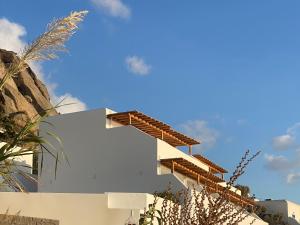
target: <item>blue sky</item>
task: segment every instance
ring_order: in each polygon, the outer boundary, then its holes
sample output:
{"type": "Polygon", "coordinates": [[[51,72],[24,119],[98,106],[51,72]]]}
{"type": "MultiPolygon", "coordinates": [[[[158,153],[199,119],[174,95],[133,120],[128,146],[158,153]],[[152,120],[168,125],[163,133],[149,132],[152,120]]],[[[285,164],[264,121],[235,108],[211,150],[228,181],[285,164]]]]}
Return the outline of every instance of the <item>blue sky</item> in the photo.
{"type": "Polygon", "coordinates": [[[54,17],[66,16],[70,11],[85,9],[89,10],[89,14],[80,29],[68,43],[69,54],[63,55],[55,61],[34,65],[49,88],[54,99],[65,97],[79,104],[68,111],[108,107],[118,111],[137,109],[203,141],[203,145],[195,149],[219,164],[232,170],[246,149],[261,150],[261,155],[249,168],[246,174],[240,179],[240,183],[249,185],[256,196],[261,198],[288,199],[300,202],[300,139],[299,135],[300,109],[300,28],[300,2],[295,0],[285,1],[274,0],[270,1],[255,0],[251,1],[176,1],[172,0],[158,1],[110,0],[34,1],[0,0],[0,47],[11,48],[16,51],[16,46],[22,46],[33,39],[43,31],[46,24],[54,17]]]}

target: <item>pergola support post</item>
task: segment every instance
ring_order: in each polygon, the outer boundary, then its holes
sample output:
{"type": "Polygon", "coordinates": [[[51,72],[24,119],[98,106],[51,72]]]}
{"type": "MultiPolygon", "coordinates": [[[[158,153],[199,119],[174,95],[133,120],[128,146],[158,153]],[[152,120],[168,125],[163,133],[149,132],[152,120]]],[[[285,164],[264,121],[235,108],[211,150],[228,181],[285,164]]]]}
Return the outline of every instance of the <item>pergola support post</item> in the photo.
{"type": "Polygon", "coordinates": [[[192,146],[191,145],[187,146],[189,147],[189,155],[192,155],[192,146]]]}
{"type": "Polygon", "coordinates": [[[129,113],[129,125],[133,124],[132,123],[131,113],[130,115],[129,113]]]}
{"type": "Polygon", "coordinates": [[[175,164],[173,160],[172,162],[172,166],[171,171],[173,174],[175,169],[175,164]]]}

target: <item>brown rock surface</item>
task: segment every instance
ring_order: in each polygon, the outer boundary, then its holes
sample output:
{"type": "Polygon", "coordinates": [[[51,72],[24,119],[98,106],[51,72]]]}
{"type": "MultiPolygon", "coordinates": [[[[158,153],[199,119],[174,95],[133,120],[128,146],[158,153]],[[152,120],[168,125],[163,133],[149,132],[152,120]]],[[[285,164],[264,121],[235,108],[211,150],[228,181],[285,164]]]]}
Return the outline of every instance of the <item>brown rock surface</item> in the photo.
{"type": "MultiPolygon", "coordinates": [[[[17,116],[16,121],[18,124],[22,124],[28,119],[32,118],[38,114],[43,115],[45,111],[53,107],[50,101],[50,97],[46,87],[37,77],[30,67],[21,72],[16,76],[9,80],[5,85],[3,89],[0,93],[0,112],[9,114],[17,112],[21,112],[23,113],[17,116]]],[[[11,63],[16,62],[18,59],[17,54],[13,52],[0,49],[0,60],[7,66],[11,63]]],[[[57,111],[53,109],[48,113],[51,115],[56,115],[57,111]]],[[[0,70],[0,80],[3,76],[3,71],[0,70]]]]}

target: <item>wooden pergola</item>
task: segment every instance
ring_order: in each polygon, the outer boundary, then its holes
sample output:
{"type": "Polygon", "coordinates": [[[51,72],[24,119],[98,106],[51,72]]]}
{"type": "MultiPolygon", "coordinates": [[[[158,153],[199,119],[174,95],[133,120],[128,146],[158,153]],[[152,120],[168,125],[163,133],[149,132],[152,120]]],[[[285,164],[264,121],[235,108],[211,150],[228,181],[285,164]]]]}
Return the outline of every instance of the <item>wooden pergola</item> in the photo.
{"type": "Polygon", "coordinates": [[[214,163],[208,159],[203,156],[199,154],[196,154],[192,156],[194,157],[208,166],[211,173],[216,174],[220,174],[223,180],[224,176],[224,173],[228,173],[229,172],[225,169],[214,163]]]}
{"type": "Polygon", "coordinates": [[[166,159],[162,159],[160,160],[161,164],[171,169],[172,173],[176,171],[195,180],[199,183],[209,183],[224,182],[224,180],[217,176],[207,171],[187,160],[183,158],[170,158],[166,159]]]}
{"type": "MultiPolygon", "coordinates": [[[[107,118],[123,125],[130,125],[154,137],[164,141],[175,147],[180,146],[189,146],[189,154],[192,155],[192,147],[190,146],[200,144],[200,142],[174,130],[168,125],[142,113],[137,111],[126,111],[128,112],[115,113],[107,115],[107,118]]],[[[172,173],[175,171],[184,175],[206,186],[207,190],[211,193],[221,193],[226,189],[218,183],[224,182],[223,174],[228,172],[226,170],[200,155],[194,155],[194,157],[209,166],[209,172],[187,160],[182,158],[161,159],[159,163],[171,169],[172,173]],[[214,174],[222,174],[222,177],[219,177],[214,174]]],[[[228,192],[229,200],[234,203],[241,205],[248,205],[252,206],[255,204],[253,200],[248,198],[243,197],[234,192],[229,190],[228,192]]]]}
{"type": "MultiPolygon", "coordinates": [[[[189,161],[185,159],[181,158],[170,158],[166,159],[160,159],[160,163],[170,169],[172,173],[177,172],[186,176],[194,180],[199,184],[203,184],[207,189],[210,193],[218,193],[220,194],[224,192],[226,188],[220,185],[219,182],[225,182],[223,179],[203,169],[189,161]]],[[[253,206],[255,205],[255,202],[251,199],[241,196],[231,190],[227,190],[228,197],[231,202],[244,206],[246,205],[253,206]]]]}
{"type": "Polygon", "coordinates": [[[142,113],[137,111],[127,111],[129,112],[124,112],[111,114],[107,115],[107,118],[117,122],[124,125],[129,125],[133,126],[154,137],[162,140],[166,142],[175,147],[180,146],[188,146],[190,155],[192,153],[191,146],[194,145],[201,144],[198,141],[184,135],[174,130],[168,125],[164,123],[142,113]]]}

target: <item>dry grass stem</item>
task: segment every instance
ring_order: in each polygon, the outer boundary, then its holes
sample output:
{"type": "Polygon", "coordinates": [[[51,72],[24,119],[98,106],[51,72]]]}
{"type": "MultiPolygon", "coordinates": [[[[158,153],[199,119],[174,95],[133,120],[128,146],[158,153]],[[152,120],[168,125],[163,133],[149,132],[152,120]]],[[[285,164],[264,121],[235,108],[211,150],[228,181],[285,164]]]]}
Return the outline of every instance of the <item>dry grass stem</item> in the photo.
{"type": "Polygon", "coordinates": [[[69,16],[62,18],[56,19],[48,25],[46,31],[30,44],[26,45],[24,49],[21,52],[20,58],[15,62],[9,65],[4,66],[3,64],[0,64],[0,71],[5,67],[3,76],[0,82],[0,90],[2,90],[5,83],[12,77],[17,75],[21,71],[28,67],[27,63],[34,61],[49,60],[57,58],[57,52],[66,51],[65,44],[78,28],[78,24],[82,21],[88,12],[89,11],[81,11],[77,12],[72,12],[69,16]]]}
{"type": "Polygon", "coordinates": [[[82,21],[88,12],[89,11],[81,11],[77,12],[73,12],[68,16],[64,18],[56,19],[49,24],[46,31],[41,35],[32,43],[26,46],[21,55],[21,60],[26,62],[30,61],[34,61],[47,60],[57,58],[56,52],[62,51],[66,51],[65,44],[78,28],[78,24],[82,21]]]}

